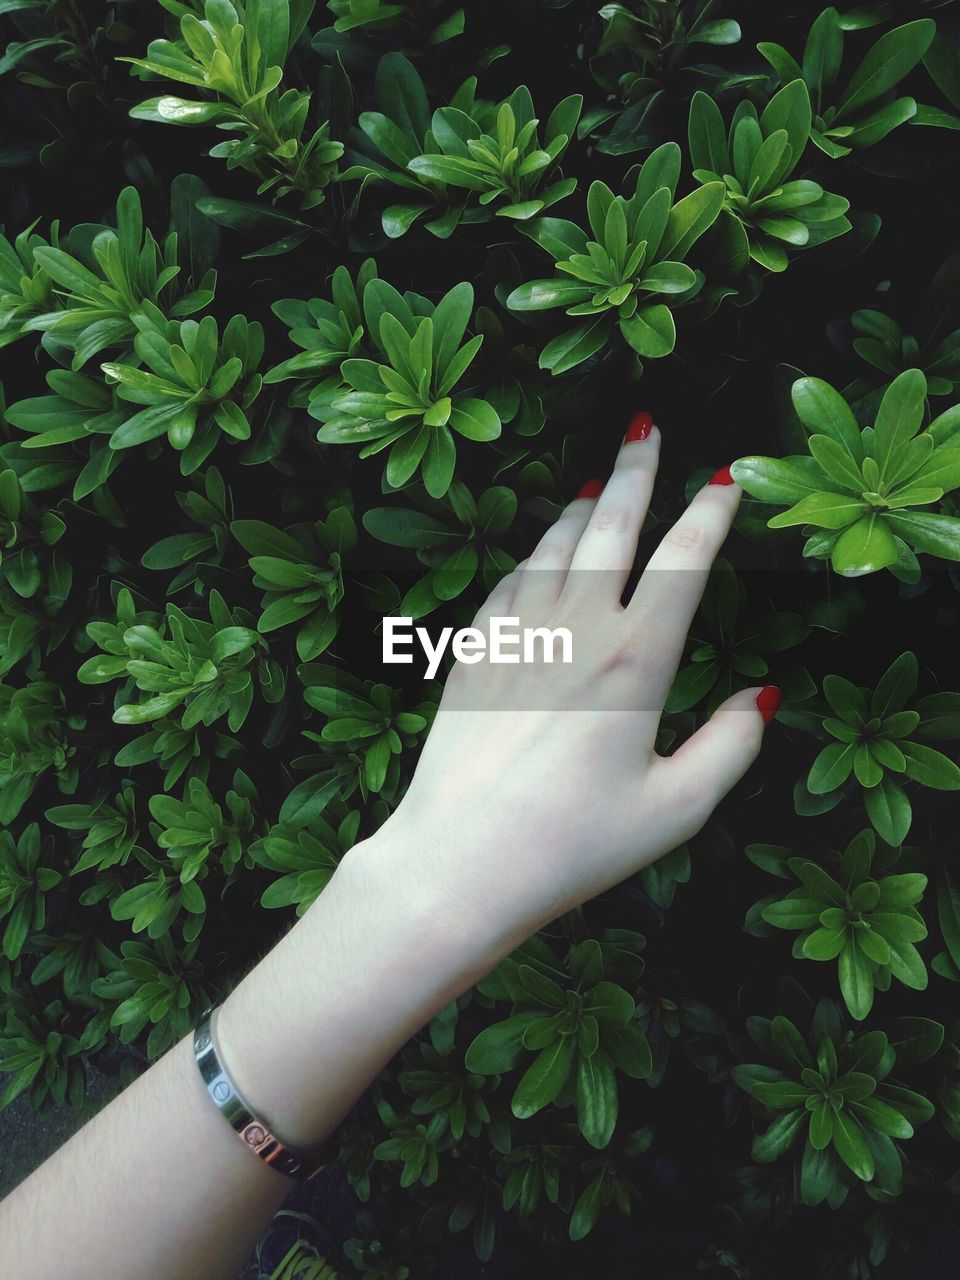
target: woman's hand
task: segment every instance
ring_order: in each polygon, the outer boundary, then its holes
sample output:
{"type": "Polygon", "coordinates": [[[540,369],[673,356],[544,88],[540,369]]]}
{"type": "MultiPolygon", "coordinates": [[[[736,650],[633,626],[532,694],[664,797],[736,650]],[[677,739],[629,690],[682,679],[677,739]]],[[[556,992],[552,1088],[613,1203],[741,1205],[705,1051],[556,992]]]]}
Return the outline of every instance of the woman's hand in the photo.
{"type": "Polygon", "coordinates": [[[395,814],[372,843],[393,858],[399,850],[417,884],[429,882],[449,905],[451,925],[464,936],[477,924],[501,952],[507,938],[518,941],[550,919],[630,875],[693,835],[758,754],[765,720],[777,710],[778,690],[746,689],[723,703],[711,720],[667,759],[655,751],[658,723],[713,561],[729,531],[742,493],[725,470],[699,492],[680,520],[663,536],[626,607],[621,603],[656,476],[661,436],[646,414],[636,415],[606,487],[593,483],[568,507],[524,563],[497,585],[473,625],[486,632],[491,617],[510,617],[522,627],[568,628],[573,638],[573,663],[455,666],[410,788],[395,814]]]}
{"type": "MultiPolygon", "coordinates": [[[[492,616],[517,617],[522,625],[570,629],[575,647],[571,665],[462,665],[453,671],[413,782],[397,811],[372,838],[354,847],[306,915],[237,987],[218,1012],[217,1031],[221,1053],[242,1097],[288,1146],[309,1149],[331,1133],[363,1090],[408,1038],[541,924],[630,874],[691,835],[756,756],[765,718],[776,709],[776,690],[736,694],[669,760],[654,751],[660,715],[714,556],[728,532],[740,495],[724,473],[704,489],[657,548],[627,607],[620,602],[655,477],[660,438],[646,415],[637,415],[603,494],[590,490],[574,501],[521,568],[496,587],[477,621],[481,629],[492,616]]],[[[126,1091],[4,1203],[0,1223],[6,1254],[17,1273],[45,1280],[65,1274],[108,1280],[150,1280],[160,1275],[222,1280],[234,1275],[290,1184],[242,1146],[204,1092],[187,1038],[126,1091]],[[41,1229],[56,1212],[62,1231],[41,1229]]]]}

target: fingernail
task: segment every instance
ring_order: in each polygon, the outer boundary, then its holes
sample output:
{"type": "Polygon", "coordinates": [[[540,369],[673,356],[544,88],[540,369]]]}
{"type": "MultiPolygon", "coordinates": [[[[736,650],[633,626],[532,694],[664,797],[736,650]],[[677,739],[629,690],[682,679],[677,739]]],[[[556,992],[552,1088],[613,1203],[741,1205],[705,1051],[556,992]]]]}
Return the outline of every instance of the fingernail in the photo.
{"type": "Polygon", "coordinates": [[[774,718],[781,703],[782,697],[781,690],[775,686],[764,686],[756,697],[756,704],[765,725],[769,725],[774,718]]]}
{"type": "Polygon", "coordinates": [[[713,475],[709,482],[710,485],[715,485],[728,486],[734,484],[735,482],[732,476],[730,467],[729,465],[721,468],[713,475]]]}
{"type": "Polygon", "coordinates": [[[645,411],[636,412],[630,422],[623,443],[640,442],[648,438],[655,424],[652,415],[645,411]]]}
{"type": "Polygon", "coordinates": [[[604,486],[604,482],[599,479],[595,478],[586,482],[577,494],[577,499],[590,499],[597,498],[602,493],[604,486]]]}

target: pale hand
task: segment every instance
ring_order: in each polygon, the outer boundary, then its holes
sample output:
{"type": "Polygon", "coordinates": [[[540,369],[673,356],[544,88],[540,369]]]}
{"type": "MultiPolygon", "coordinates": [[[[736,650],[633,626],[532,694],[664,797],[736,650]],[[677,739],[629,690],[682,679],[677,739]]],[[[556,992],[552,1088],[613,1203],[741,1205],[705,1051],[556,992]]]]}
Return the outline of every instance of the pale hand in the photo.
{"type": "MultiPolygon", "coordinates": [[[[452,672],[408,794],[372,844],[450,908],[451,922],[463,936],[478,928],[498,949],[623,879],[692,836],[757,755],[765,726],[755,687],[729,698],[705,725],[667,759],[655,752],[658,723],[713,561],[729,532],[742,492],[723,472],[703,489],[658,545],[626,606],[621,603],[657,472],[661,433],[646,424],[647,437],[623,443],[612,476],[599,496],[572,501],[529,558],[494,589],[473,625],[484,631],[491,617],[517,617],[521,627],[567,627],[574,640],[574,661],[568,665],[457,665],[452,672]]],[[[771,689],[760,704],[768,715],[777,693],[771,689]]]]}

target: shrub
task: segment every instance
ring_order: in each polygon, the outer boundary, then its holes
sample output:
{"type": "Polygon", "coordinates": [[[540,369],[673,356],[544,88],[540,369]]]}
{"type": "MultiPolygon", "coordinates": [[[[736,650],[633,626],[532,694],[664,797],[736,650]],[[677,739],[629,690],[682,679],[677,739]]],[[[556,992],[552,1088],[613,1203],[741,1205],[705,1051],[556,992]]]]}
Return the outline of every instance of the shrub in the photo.
{"type": "Polygon", "coordinates": [[[960,703],[953,651],[960,561],[960,298],[953,209],[960,70],[951,0],[824,9],[806,20],[773,6],[693,0],[489,0],[296,0],[20,0],[0,6],[3,193],[0,252],[0,1105],[81,1106],[93,1069],[126,1079],[171,1045],[324,887],[352,845],[372,834],[401,799],[438,704],[440,687],[378,663],[380,618],[394,612],[461,627],[588,476],[606,472],[632,412],[648,408],[664,431],[663,463],[640,557],[714,468],[728,462],[747,495],[683,652],[657,744],[668,753],[733,690],[771,681],[786,695],[763,764],[699,835],[617,889],[554,922],[445,1010],[390,1064],[337,1135],[339,1199],[326,1185],[264,1268],[305,1275],[633,1274],[638,1255],[653,1275],[769,1274],[791,1256],[802,1273],[867,1277],[908,1246],[918,1275],[949,1247],[960,1116],[955,984],[960,981],[960,878],[951,867],[960,703]]]}

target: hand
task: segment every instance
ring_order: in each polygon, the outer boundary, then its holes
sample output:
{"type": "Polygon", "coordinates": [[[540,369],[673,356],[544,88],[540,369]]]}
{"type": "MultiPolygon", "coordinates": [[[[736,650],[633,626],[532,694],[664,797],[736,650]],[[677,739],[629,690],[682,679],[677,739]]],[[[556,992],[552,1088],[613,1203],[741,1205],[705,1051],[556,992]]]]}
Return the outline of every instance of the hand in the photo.
{"type": "Polygon", "coordinates": [[[637,415],[604,489],[573,500],[524,563],[497,585],[473,624],[485,632],[491,616],[519,617],[520,626],[567,627],[573,635],[573,662],[568,665],[456,665],[408,793],[374,844],[410,859],[407,871],[420,884],[431,883],[450,906],[452,924],[466,937],[468,912],[477,911],[479,927],[498,953],[508,940],[518,941],[557,915],[620,881],[692,836],[757,756],[765,722],[777,710],[778,690],[747,689],[728,699],[705,725],[667,759],[654,750],[659,720],[713,561],[729,531],[742,493],[724,470],[705,486],[655,550],[626,607],[621,602],[657,471],[661,435],[645,415],[637,415]]]}

